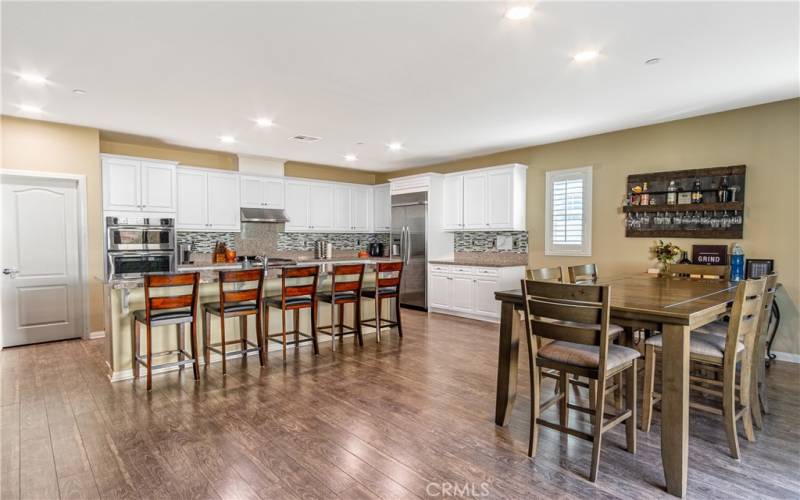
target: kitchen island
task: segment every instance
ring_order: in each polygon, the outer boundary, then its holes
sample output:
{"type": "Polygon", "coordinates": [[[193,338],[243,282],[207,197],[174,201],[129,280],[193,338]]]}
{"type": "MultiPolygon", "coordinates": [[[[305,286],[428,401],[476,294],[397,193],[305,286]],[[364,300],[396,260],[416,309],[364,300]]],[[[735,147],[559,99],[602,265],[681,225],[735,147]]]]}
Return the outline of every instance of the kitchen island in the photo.
{"type": "MultiPolygon", "coordinates": [[[[144,291],[143,278],[133,279],[113,279],[105,283],[105,302],[106,357],[109,368],[109,376],[112,381],[132,379],[131,356],[131,313],[144,308],[144,291]]],[[[205,263],[192,265],[178,265],[178,272],[200,272],[199,303],[198,311],[202,311],[202,304],[219,301],[218,272],[224,270],[240,270],[247,266],[240,263],[230,263],[220,264],[205,263]]],[[[356,258],[300,261],[295,265],[283,267],[293,267],[315,265],[320,267],[318,290],[322,291],[330,288],[330,275],[334,265],[348,263],[365,263],[364,287],[371,286],[375,280],[375,264],[379,262],[392,262],[398,259],[372,257],[367,259],[356,258]]],[[[157,352],[174,348],[175,338],[173,326],[153,328],[153,351],[157,352]]],[[[281,268],[269,267],[266,272],[264,286],[264,297],[276,296],[281,294],[281,268]]],[[[318,310],[318,326],[330,325],[330,308],[323,304],[318,310]]],[[[229,319],[226,325],[226,336],[232,340],[239,335],[239,321],[229,319]]],[[[363,298],[362,319],[374,318],[373,299],[363,298]]],[[[269,333],[275,333],[281,330],[280,312],[274,311],[270,316],[269,333]]],[[[300,331],[310,332],[310,314],[300,314],[300,331]]],[[[214,318],[209,324],[212,339],[219,338],[219,318],[214,318]]],[[[353,325],[353,307],[345,307],[345,324],[353,325]]],[[[200,354],[203,350],[202,337],[202,316],[197,325],[200,354]]],[[[293,315],[287,313],[287,331],[294,330],[293,315]]],[[[248,332],[255,332],[255,316],[249,318],[248,332]]],[[[324,333],[317,336],[322,345],[331,339],[324,333]]],[[[279,350],[280,346],[273,343],[267,343],[268,350],[279,350]]],[[[374,333],[374,328],[364,326],[363,334],[374,333]]],[[[220,356],[212,353],[212,363],[220,361],[220,356]]],[[[384,307],[385,314],[392,312],[395,307],[384,307]]],[[[198,362],[203,363],[202,354],[198,362]]]]}

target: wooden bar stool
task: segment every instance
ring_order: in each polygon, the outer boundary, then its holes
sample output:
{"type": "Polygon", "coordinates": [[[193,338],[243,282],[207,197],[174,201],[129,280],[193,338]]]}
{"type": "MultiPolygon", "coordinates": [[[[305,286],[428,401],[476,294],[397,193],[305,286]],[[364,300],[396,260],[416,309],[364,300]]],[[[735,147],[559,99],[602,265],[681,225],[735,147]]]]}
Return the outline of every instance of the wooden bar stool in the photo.
{"type": "Polygon", "coordinates": [[[317,301],[331,303],[331,326],[318,326],[317,330],[330,335],[332,343],[332,350],[335,351],[336,343],[336,310],[338,305],[338,327],[340,337],[346,334],[354,333],[359,346],[363,346],[363,338],[361,328],[361,297],[364,269],[364,264],[345,264],[334,266],[331,278],[331,291],[317,294],[317,301]],[[343,318],[345,304],[354,304],[354,327],[345,327],[343,318]]]}
{"type": "Polygon", "coordinates": [[[281,279],[282,283],[280,296],[270,297],[265,300],[266,309],[264,330],[268,340],[282,344],[284,362],[286,358],[286,312],[292,310],[294,315],[294,330],[293,332],[295,339],[291,342],[297,349],[301,343],[311,341],[313,345],[314,354],[319,354],[316,330],[316,320],[317,308],[315,298],[317,291],[319,266],[281,267],[281,279]],[[269,311],[270,307],[281,309],[282,332],[274,334],[269,334],[269,311]],[[299,331],[299,314],[301,309],[310,309],[311,319],[311,335],[299,331]],[[295,280],[287,285],[287,279],[295,280]]]}
{"type": "Polygon", "coordinates": [[[250,352],[258,351],[261,366],[265,366],[266,358],[262,333],[263,288],[264,272],[260,269],[236,271],[219,271],[219,293],[220,301],[207,303],[203,307],[203,323],[204,359],[207,367],[210,363],[210,355],[212,351],[221,355],[222,359],[222,372],[226,375],[226,363],[227,357],[241,354],[244,359],[250,352]],[[230,317],[239,317],[241,334],[238,340],[226,340],[225,319],[230,317]],[[220,343],[211,343],[208,321],[211,315],[218,316],[220,320],[220,343]],[[248,339],[247,324],[247,317],[255,315],[257,342],[254,343],[248,339]],[[226,351],[227,345],[240,343],[240,349],[235,351],[226,351]],[[231,284],[235,289],[225,289],[225,284],[231,284]],[[242,288],[249,284],[256,284],[247,288],[242,288]]]}
{"type": "Polygon", "coordinates": [[[360,324],[376,328],[376,340],[380,343],[382,326],[397,327],[399,336],[402,337],[402,330],[399,295],[403,266],[403,262],[381,262],[376,264],[375,285],[373,288],[367,288],[362,290],[361,297],[373,298],[375,301],[375,319],[362,321],[360,324]],[[391,298],[395,298],[396,321],[381,319],[382,305],[382,300],[391,298]]]}
{"type": "Polygon", "coordinates": [[[159,275],[145,275],[144,281],[145,309],[134,311],[132,315],[132,367],[134,379],[139,379],[139,364],[146,366],[146,385],[148,392],[152,387],[152,369],[178,366],[181,371],[184,365],[192,364],[195,381],[199,378],[199,369],[197,361],[197,335],[195,318],[198,301],[199,272],[194,273],[159,275]],[[177,325],[177,349],[152,353],[152,327],[177,325]],[[183,287],[192,286],[191,294],[151,297],[151,289],[183,287]],[[153,366],[151,358],[178,354],[178,361],[153,366]],[[140,356],[140,324],[146,324],[146,356],[140,356]],[[184,324],[190,323],[191,354],[184,350],[184,324]],[[185,360],[183,356],[188,356],[190,360],[185,360]]]}

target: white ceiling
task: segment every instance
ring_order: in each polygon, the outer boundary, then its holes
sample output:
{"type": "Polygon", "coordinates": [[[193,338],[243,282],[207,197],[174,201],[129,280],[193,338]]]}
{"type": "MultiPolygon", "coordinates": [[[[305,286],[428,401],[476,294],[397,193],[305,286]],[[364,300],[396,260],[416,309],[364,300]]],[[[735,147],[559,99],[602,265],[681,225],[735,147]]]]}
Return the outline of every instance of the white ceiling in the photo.
{"type": "Polygon", "coordinates": [[[2,112],[25,117],[18,104],[42,105],[42,119],[154,137],[179,145],[384,171],[593,134],[799,96],[799,2],[642,2],[538,3],[531,18],[513,22],[502,17],[507,3],[447,2],[307,3],[18,3],[2,2],[2,112]],[[53,83],[37,88],[19,81],[19,71],[40,73],[53,83]],[[602,51],[599,60],[576,64],[570,56],[587,48],[602,51]],[[314,144],[293,143],[286,138],[298,134],[323,137],[314,144]],[[256,128],[253,118],[272,117],[275,127],[256,128]],[[385,143],[401,140],[406,148],[398,153],[388,152],[385,143]],[[235,135],[237,144],[220,145],[219,135],[235,135]],[[357,153],[358,162],[347,163],[342,156],[357,153]],[[660,65],[643,65],[645,59],[662,58],[660,65]],[[86,96],[73,95],[73,88],[86,89],[86,96]]]}

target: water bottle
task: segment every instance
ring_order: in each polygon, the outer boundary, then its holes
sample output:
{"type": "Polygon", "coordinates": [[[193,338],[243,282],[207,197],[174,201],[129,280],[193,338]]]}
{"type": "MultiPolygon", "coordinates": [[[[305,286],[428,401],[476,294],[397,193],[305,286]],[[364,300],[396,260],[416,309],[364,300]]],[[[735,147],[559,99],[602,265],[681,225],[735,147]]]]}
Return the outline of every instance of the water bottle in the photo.
{"type": "Polygon", "coordinates": [[[733,245],[731,260],[731,268],[730,281],[737,282],[745,278],[744,277],[745,257],[744,252],[740,245],[737,243],[733,245]]]}

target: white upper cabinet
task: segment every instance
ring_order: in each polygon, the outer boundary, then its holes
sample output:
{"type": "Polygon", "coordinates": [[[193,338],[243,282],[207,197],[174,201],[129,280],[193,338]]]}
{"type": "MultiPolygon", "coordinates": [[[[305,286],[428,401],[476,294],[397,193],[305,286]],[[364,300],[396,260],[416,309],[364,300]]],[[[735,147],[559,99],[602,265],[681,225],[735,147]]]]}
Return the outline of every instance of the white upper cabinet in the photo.
{"type": "Polygon", "coordinates": [[[270,208],[281,209],[285,208],[284,197],[284,179],[247,175],[240,175],[241,207],[256,208],[270,208]]]}
{"type": "Polygon", "coordinates": [[[180,230],[193,231],[217,231],[238,232],[240,228],[240,216],[239,211],[240,187],[238,174],[188,167],[179,167],[177,174],[177,207],[176,228],[180,230]]]}
{"type": "Polygon", "coordinates": [[[314,231],[330,231],[334,229],[334,186],[331,184],[315,184],[310,184],[309,195],[309,202],[310,206],[309,219],[309,228],[314,231]]]}
{"type": "Polygon", "coordinates": [[[333,215],[334,219],[333,225],[333,229],[337,231],[348,231],[352,230],[352,224],[350,219],[351,215],[351,188],[343,185],[337,185],[333,187],[334,193],[334,211],[333,215]]]}
{"type": "Polygon", "coordinates": [[[132,158],[103,155],[102,162],[104,211],[115,211],[165,213],[172,213],[176,211],[176,175],[174,162],[162,162],[132,158]]]}
{"type": "Polygon", "coordinates": [[[379,232],[383,232],[390,231],[391,227],[391,210],[390,187],[389,183],[373,187],[373,223],[374,231],[379,232]]]}
{"type": "Polygon", "coordinates": [[[285,224],[286,231],[301,231],[308,230],[310,225],[309,216],[311,207],[310,204],[310,184],[305,182],[297,181],[286,181],[285,186],[286,204],[285,209],[287,217],[290,221],[285,224]]]}
{"type": "Polygon", "coordinates": [[[486,216],[487,200],[487,179],[486,174],[481,173],[479,174],[470,174],[464,175],[463,180],[464,203],[463,212],[463,229],[488,229],[488,221],[486,216]]]}
{"type": "Polygon", "coordinates": [[[366,186],[362,187],[350,187],[350,216],[351,230],[357,232],[366,232],[370,230],[370,220],[369,216],[370,212],[370,188],[366,186]]]}
{"type": "Polygon", "coordinates": [[[210,172],[207,175],[207,205],[208,223],[211,230],[224,231],[239,231],[241,219],[239,205],[240,195],[238,174],[210,172]]]}
{"type": "Polygon", "coordinates": [[[513,164],[455,174],[449,174],[445,177],[444,188],[444,226],[445,230],[486,231],[509,230],[521,231],[525,230],[526,192],[526,166],[518,164],[513,164]]]}
{"type": "Polygon", "coordinates": [[[444,228],[450,230],[459,230],[463,229],[464,189],[464,175],[451,175],[444,178],[444,228]]]}

